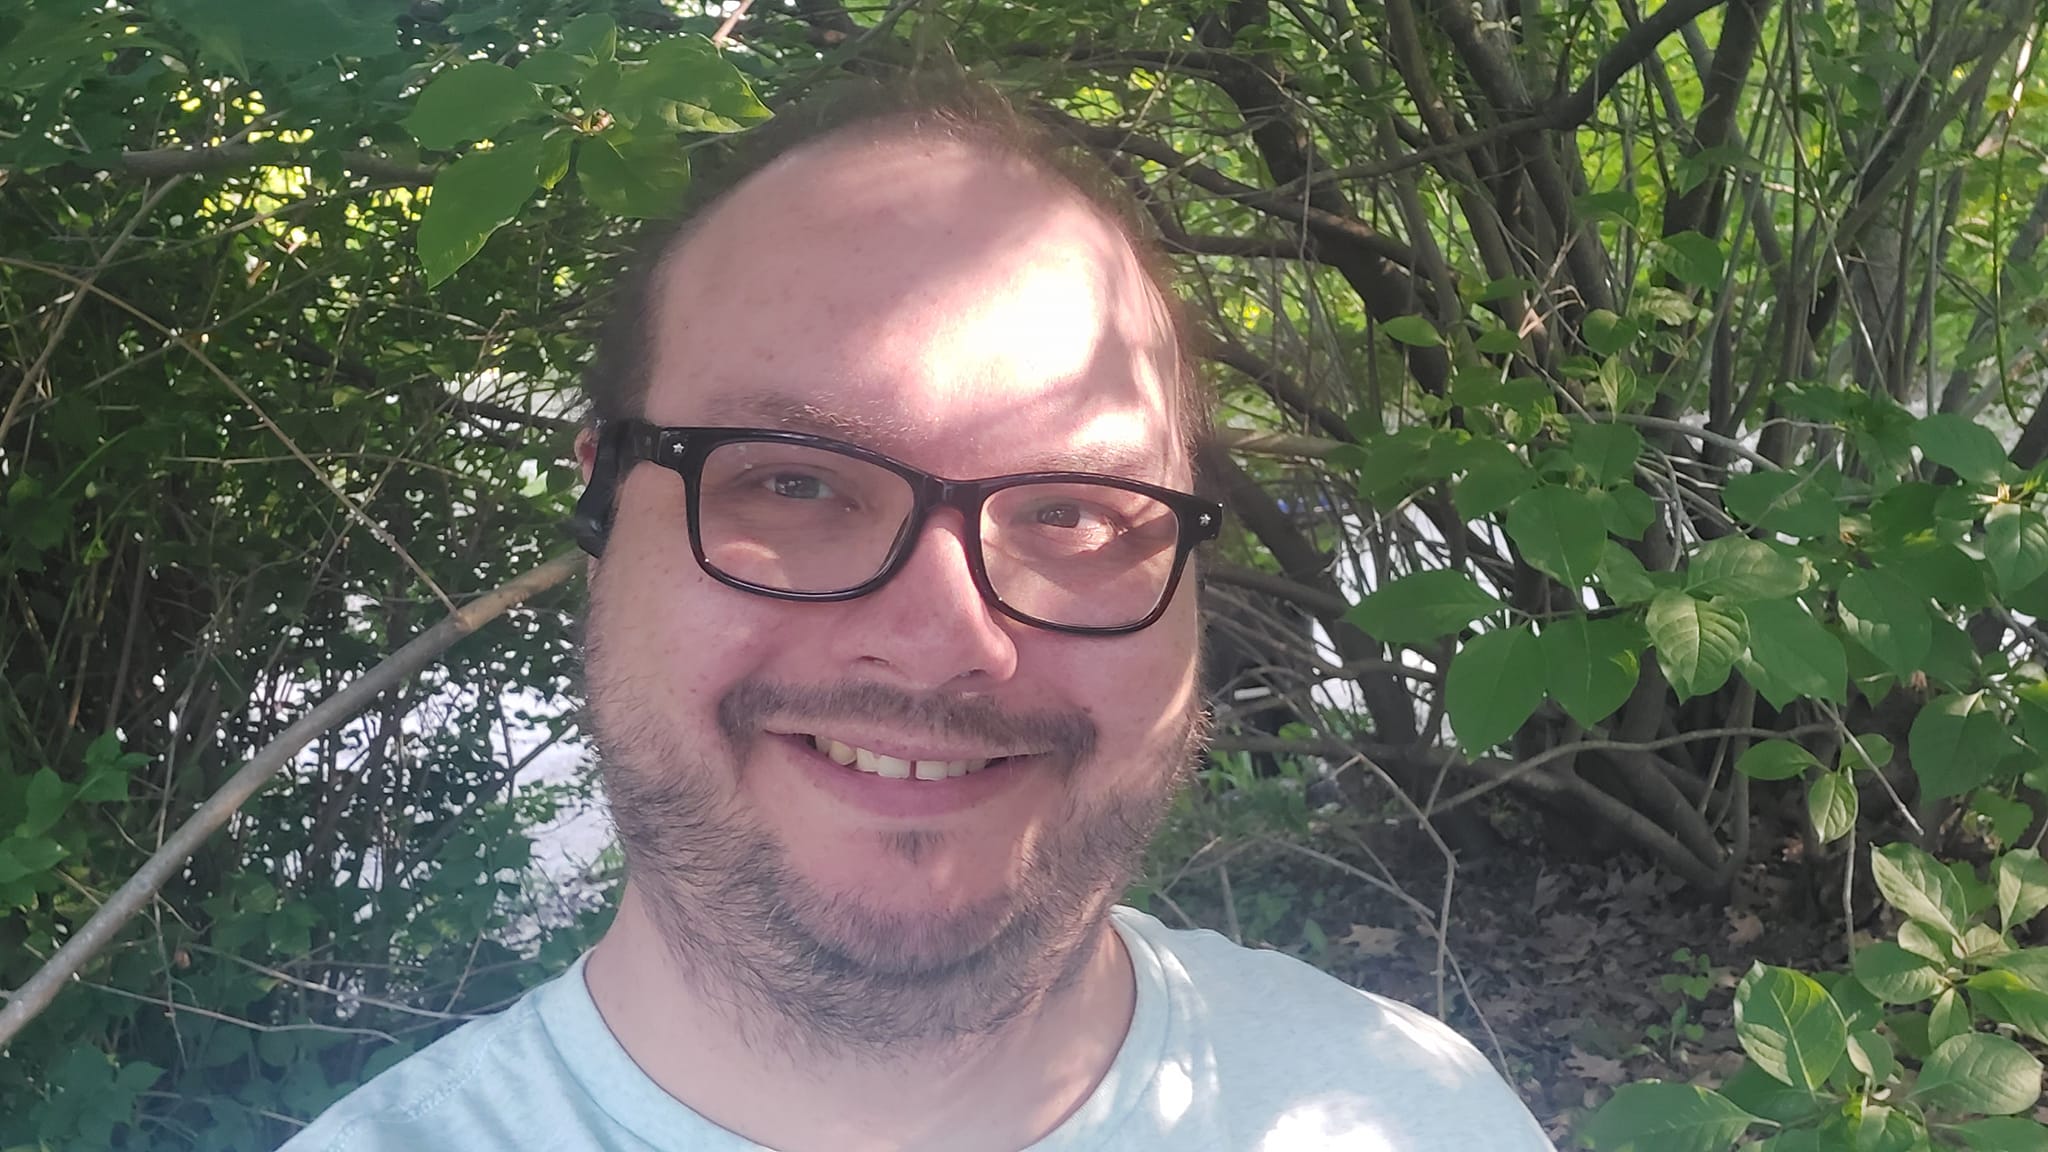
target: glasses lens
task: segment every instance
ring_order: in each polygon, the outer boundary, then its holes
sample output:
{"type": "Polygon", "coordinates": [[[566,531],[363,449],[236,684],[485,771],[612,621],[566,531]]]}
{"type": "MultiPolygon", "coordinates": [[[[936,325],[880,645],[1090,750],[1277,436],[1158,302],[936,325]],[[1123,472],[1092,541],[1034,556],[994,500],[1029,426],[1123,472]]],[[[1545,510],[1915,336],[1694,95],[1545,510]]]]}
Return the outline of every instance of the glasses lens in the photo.
{"type": "Polygon", "coordinates": [[[706,561],[719,572],[743,582],[780,591],[814,593],[842,592],[863,584],[881,572],[914,507],[914,491],[906,480],[885,468],[827,449],[768,441],[739,441],[719,445],[706,457],[697,492],[697,528],[706,561]]]}
{"type": "Polygon", "coordinates": [[[1049,623],[1074,627],[1111,628],[1133,624],[1150,615],[1168,589],[1178,554],[1179,524],[1173,508],[1150,496],[1109,485],[1080,482],[1047,482],[1012,486],[991,494],[983,509],[982,544],[989,581],[996,594],[1017,611],[1049,623]]]}

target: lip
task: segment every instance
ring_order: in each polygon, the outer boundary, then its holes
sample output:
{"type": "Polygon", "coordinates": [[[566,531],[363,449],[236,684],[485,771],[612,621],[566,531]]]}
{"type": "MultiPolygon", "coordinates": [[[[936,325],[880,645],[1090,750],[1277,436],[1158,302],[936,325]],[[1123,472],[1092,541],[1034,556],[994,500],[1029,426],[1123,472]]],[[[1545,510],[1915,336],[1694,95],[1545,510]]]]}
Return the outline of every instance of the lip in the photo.
{"type": "Polygon", "coordinates": [[[764,732],[770,743],[792,759],[819,787],[848,806],[874,816],[892,819],[925,819],[956,813],[980,805],[1020,784],[1037,766],[1038,757],[1018,757],[966,775],[933,781],[888,779],[838,764],[814,748],[801,736],[764,732]]]}
{"type": "Polygon", "coordinates": [[[812,736],[825,737],[878,754],[914,762],[921,760],[991,760],[1012,756],[1009,752],[974,749],[961,744],[952,746],[928,744],[914,746],[899,742],[896,737],[853,730],[833,728],[814,731],[791,729],[768,729],[768,735],[802,741],[812,736]]]}

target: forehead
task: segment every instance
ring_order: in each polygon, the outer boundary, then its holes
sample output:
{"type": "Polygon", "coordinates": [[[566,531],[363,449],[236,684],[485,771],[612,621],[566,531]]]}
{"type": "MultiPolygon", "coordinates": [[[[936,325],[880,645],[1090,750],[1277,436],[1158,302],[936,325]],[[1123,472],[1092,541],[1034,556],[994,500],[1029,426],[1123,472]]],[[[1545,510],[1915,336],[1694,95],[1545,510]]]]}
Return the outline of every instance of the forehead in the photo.
{"type": "Polygon", "coordinates": [[[854,439],[946,475],[965,476],[1060,467],[1094,457],[1142,479],[1173,479],[1184,467],[1176,447],[1173,378],[1179,367],[1162,305],[1122,232],[1079,194],[1020,158],[955,142],[902,139],[812,146],[779,160],[726,197],[658,271],[646,413],[657,422],[800,427],[854,439]]]}

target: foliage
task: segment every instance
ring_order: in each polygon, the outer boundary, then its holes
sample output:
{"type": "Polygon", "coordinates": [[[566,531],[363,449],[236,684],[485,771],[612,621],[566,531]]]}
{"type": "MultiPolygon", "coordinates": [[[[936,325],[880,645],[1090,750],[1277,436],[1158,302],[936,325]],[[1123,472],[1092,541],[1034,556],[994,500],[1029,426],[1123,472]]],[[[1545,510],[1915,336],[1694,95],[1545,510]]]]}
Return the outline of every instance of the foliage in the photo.
{"type": "MultiPolygon", "coordinates": [[[[380,4],[169,2],[118,15],[95,4],[41,0],[0,13],[1,300],[10,344],[0,381],[0,986],[16,987],[233,769],[319,700],[440,617],[448,603],[502,583],[565,546],[554,530],[572,493],[567,392],[604,304],[627,216],[687,180],[686,143],[760,118],[750,87],[696,29],[625,38],[604,10],[556,27],[553,4],[507,4],[435,20],[380,4]],[[528,228],[490,240],[516,214],[528,228]]],[[[314,746],[170,885],[154,909],[0,1057],[0,1147],[267,1149],[347,1090],[467,1016],[496,1007],[571,961],[600,924],[608,864],[564,893],[565,862],[535,865],[530,834],[586,802],[582,789],[522,774],[534,756],[575,741],[569,601],[535,600],[456,648],[437,669],[314,746]]]]}
{"type": "Polygon", "coordinates": [[[2048,1043],[2048,949],[2017,946],[2014,934],[2048,906],[2048,868],[2034,850],[2016,849],[1993,860],[1989,880],[1966,865],[1946,866],[1910,844],[1895,844],[1871,851],[1871,870],[1887,902],[1903,919],[1895,940],[1867,943],[1856,952],[1852,973],[1832,974],[1827,985],[1799,971],[1756,964],[1735,992],[1736,1033],[1749,1060],[1720,1090],[1651,1081],[1621,1089],[1586,1125],[1581,1134],[1596,1152],[1677,1148],[1722,1152],[1753,1127],[1772,1133],[1763,1147],[1821,1152],[1922,1148],[2025,1149],[2048,1143],[2048,1128],[2027,1116],[2041,1095],[2042,1063],[2010,1034],[2048,1043]]]}
{"type": "MultiPolygon", "coordinates": [[[[1178,263],[1196,347],[1224,402],[1207,474],[1234,514],[1204,591],[1218,643],[1219,756],[1208,789],[1183,804],[1141,897],[1252,849],[1304,858],[1312,787],[1339,792],[1354,813],[1425,825],[1452,872],[1532,822],[1556,822],[1594,853],[1634,850],[1715,898],[1792,841],[1812,876],[1867,912],[1873,884],[1907,922],[1831,977],[1762,966],[1742,984],[1745,1083],[1627,1086],[1585,1131],[1598,1146],[1914,1147],[1913,1124],[1948,1146],[2017,1148],[2034,987],[2020,925],[2037,897],[2048,731],[2039,617],[2048,606],[2048,409],[2041,404],[2043,181],[2030,6],[1678,0],[1650,14],[1619,0],[1561,6],[1236,3],[774,6],[737,19],[645,1],[153,0],[119,11],[81,0],[27,0],[0,14],[0,298],[10,343],[0,377],[0,985],[15,986],[243,757],[445,608],[550,554],[572,485],[573,382],[608,306],[633,218],[665,214],[726,138],[827,75],[953,58],[1001,82],[1058,132],[1108,159],[1178,263]],[[1921,1032],[1855,998],[1876,988],[1931,1004],[1921,1032]],[[1935,861],[2000,851],[1989,877],[1935,861]]],[[[560,969],[597,927],[607,872],[567,903],[530,866],[527,835],[575,798],[520,776],[535,744],[573,740],[571,604],[557,596],[519,611],[313,750],[172,885],[152,912],[0,1060],[0,1146],[257,1148],[437,1031],[560,969]]],[[[1245,939],[1285,920],[1317,959],[1316,888],[1222,902],[1245,939]]]]}

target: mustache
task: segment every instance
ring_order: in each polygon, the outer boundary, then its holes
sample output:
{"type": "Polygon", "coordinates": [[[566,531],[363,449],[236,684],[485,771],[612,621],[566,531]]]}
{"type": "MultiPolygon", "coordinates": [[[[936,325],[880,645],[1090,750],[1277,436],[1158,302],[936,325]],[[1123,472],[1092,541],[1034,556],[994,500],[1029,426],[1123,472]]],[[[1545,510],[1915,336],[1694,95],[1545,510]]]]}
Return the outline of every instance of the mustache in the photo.
{"type": "Polygon", "coordinates": [[[1078,710],[1010,711],[984,696],[936,693],[913,693],[871,680],[818,686],[804,686],[749,678],[736,684],[721,697],[716,712],[720,734],[735,753],[743,750],[767,721],[879,721],[913,732],[924,732],[1002,747],[1046,749],[1059,764],[1070,768],[1088,759],[1095,750],[1099,730],[1090,716],[1078,710]]]}

